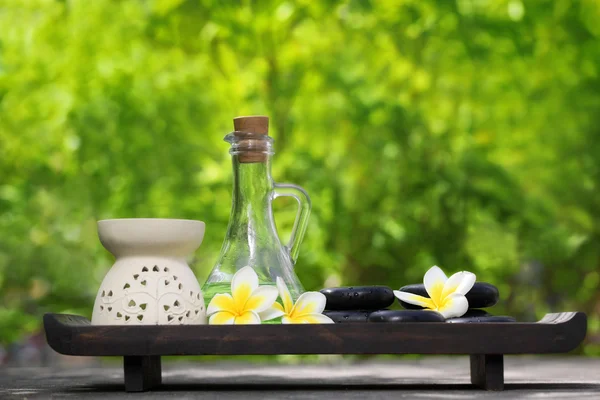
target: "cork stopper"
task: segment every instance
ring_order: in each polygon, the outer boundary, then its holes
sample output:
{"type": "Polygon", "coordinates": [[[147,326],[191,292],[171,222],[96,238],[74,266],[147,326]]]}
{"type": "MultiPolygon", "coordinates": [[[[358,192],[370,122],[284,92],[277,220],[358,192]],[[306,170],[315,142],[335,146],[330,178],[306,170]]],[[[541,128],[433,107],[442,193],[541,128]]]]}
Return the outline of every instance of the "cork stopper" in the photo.
{"type": "Polygon", "coordinates": [[[234,130],[238,132],[246,132],[260,134],[264,135],[268,135],[269,118],[266,116],[241,116],[233,119],[234,125],[234,130]]]}
{"type": "Polygon", "coordinates": [[[234,134],[240,138],[237,144],[239,163],[253,163],[266,162],[268,158],[270,150],[270,141],[263,136],[268,136],[269,117],[265,116],[241,116],[233,119],[234,125],[234,134]]]}

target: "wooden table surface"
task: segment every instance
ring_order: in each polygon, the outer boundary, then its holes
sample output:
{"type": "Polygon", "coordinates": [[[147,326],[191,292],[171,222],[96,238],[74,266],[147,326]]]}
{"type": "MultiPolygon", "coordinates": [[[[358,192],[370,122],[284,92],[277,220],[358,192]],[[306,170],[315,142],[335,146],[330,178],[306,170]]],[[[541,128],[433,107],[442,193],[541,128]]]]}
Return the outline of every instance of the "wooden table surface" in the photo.
{"type": "Polygon", "coordinates": [[[123,369],[116,364],[112,366],[68,368],[0,368],[0,399],[96,399],[136,398],[141,399],[271,399],[367,399],[431,398],[436,399],[478,399],[482,398],[501,399],[600,399],[600,359],[569,356],[507,356],[505,360],[505,390],[501,392],[489,392],[473,389],[469,381],[469,358],[460,356],[431,356],[418,359],[377,360],[350,363],[337,356],[323,356],[321,364],[288,365],[266,364],[252,364],[228,361],[215,363],[165,362],[163,368],[163,386],[157,391],[142,393],[123,393],[123,369]]]}

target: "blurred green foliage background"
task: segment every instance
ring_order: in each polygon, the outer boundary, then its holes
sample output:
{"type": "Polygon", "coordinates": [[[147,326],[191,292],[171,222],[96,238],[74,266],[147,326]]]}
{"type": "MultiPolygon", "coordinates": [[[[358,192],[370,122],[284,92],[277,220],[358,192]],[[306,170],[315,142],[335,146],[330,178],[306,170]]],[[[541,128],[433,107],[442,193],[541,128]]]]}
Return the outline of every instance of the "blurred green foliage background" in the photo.
{"type": "MultiPolygon", "coordinates": [[[[97,240],[96,221],[103,218],[158,217],[201,219],[207,223],[207,235],[193,265],[198,278],[203,282],[216,259],[230,214],[231,166],[224,135],[232,130],[231,117],[252,114],[269,114],[277,152],[273,168],[274,179],[303,185],[313,198],[313,213],[296,271],[308,290],[343,284],[382,284],[396,287],[421,281],[425,271],[436,263],[449,273],[466,269],[499,286],[502,302],[491,311],[532,321],[549,311],[582,310],[591,318],[585,353],[600,354],[600,118],[600,0],[417,0],[345,1],[85,0],[0,0],[0,343],[9,343],[39,329],[43,312],[69,312],[90,316],[95,292],[113,260],[97,240]]],[[[283,238],[290,232],[296,205],[277,200],[276,220],[283,238]]]]}

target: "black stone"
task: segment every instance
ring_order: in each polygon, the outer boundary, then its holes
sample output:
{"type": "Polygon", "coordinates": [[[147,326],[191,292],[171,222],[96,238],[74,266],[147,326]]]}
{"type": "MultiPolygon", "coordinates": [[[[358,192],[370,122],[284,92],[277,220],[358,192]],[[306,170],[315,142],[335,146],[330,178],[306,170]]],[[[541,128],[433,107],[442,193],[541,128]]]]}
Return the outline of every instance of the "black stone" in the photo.
{"type": "Polygon", "coordinates": [[[325,310],[379,310],[387,307],[393,304],[395,297],[391,288],[384,286],[359,286],[355,287],[347,287],[327,288],[320,291],[324,294],[327,300],[325,310]]]}
{"type": "Polygon", "coordinates": [[[439,313],[434,311],[408,310],[386,310],[382,311],[376,311],[371,313],[368,319],[368,322],[379,322],[400,323],[423,322],[444,322],[445,320],[443,316],[439,313]]]}
{"type": "Polygon", "coordinates": [[[370,310],[358,310],[354,311],[350,310],[344,311],[325,311],[322,313],[332,319],[336,323],[348,323],[363,322],[367,322],[369,315],[374,311],[370,310]]]}
{"type": "Polygon", "coordinates": [[[484,310],[476,309],[469,309],[461,318],[472,317],[476,317],[493,316],[484,310]]]}
{"type": "MultiPolygon", "coordinates": [[[[465,296],[469,303],[469,308],[476,309],[490,307],[496,304],[499,298],[499,291],[494,285],[482,282],[476,282],[473,287],[465,296]]],[[[423,284],[412,284],[400,288],[400,291],[402,291],[415,294],[429,298],[429,296],[423,284]]],[[[400,302],[402,306],[407,309],[422,309],[422,307],[401,301],[400,302]]]]}
{"type": "Polygon", "coordinates": [[[516,319],[514,317],[506,316],[496,316],[488,315],[490,316],[471,317],[467,317],[451,318],[446,320],[446,322],[451,323],[472,323],[495,322],[516,322],[516,319]]]}

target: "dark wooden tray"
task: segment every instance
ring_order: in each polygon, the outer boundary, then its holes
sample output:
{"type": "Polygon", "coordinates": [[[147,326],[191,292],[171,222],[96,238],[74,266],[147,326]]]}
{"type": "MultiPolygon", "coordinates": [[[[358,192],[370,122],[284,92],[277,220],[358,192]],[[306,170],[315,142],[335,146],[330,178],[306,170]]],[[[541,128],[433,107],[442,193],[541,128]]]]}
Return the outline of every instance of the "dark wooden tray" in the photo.
{"type": "Polygon", "coordinates": [[[448,323],[371,323],[307,325],[257,325],[235,326],[182,325],[126,326],[93,326],[88,319],[80,316],[60,314],[45,314],[44,325],[48,343],[57,353],[80,356],[124,356],[125,387],[126,391],[145,391],[161,383],[160,357],[164,355],[232,355],[317,354],[467,354],[471,356],[471,380],[474,385],[490,390],[503,390],[503,354],[535,354],[567,352],[577,347],[585,337],[587,326],[586,314],[578,312],[548,314],[538,322],[452,324],[448,323]]]}

